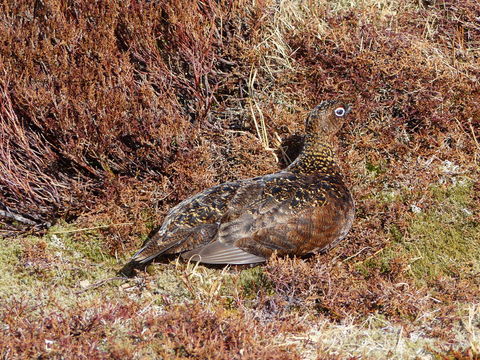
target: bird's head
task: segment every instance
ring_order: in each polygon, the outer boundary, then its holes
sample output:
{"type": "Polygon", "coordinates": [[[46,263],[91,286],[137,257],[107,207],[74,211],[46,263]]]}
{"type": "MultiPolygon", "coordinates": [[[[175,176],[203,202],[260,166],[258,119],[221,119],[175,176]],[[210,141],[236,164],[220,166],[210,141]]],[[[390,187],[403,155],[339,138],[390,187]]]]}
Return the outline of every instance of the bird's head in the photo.
{"type": "Polygon", "coordinates": [[[312,136],[325,138],[336,134],[343,125],[347,116],[351,109],[349,105],[343,101],[331,100],[321,102],[311,111],[306,120],[306,134],[312,136]]]}

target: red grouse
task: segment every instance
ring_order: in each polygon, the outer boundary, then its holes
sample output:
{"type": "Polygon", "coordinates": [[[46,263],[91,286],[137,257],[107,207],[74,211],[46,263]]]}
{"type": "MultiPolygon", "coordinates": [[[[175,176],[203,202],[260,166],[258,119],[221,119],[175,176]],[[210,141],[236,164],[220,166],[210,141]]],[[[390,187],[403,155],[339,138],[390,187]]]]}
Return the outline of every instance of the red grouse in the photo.
{"type": "Polygon", "coordinates": [[[306,120],[306,133],[304,147],[298,158],[285,169],[276,173],[254,178],[224,183],[205,190],[183,201],[169,211],[160,229],[132,258],[128,265],[133,266],[143,264],[163,254],[179,254],[184,258],[211,264],[246,264],[263,262],[276,251],[278,255],[301,255],[330,248],[343,239],[351,228],[354,216],[354,205],[352,197],[344,182],[339,168],[335,162],[331,146],[332,138],[342,126],[350,110],[349,106],[339,101],[324,101],[311,112],[306,120]]]}

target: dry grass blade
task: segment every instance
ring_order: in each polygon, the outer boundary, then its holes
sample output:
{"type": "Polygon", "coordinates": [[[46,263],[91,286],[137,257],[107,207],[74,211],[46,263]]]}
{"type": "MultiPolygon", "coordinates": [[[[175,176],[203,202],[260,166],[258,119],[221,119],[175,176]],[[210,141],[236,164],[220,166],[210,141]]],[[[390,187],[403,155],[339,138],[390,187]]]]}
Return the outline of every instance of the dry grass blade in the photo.
{"type": "Polygon", "coordinates": [[[248,89],[249,97],[248,99],[251,116],[259,139],[265,149],[269,149],[269,145],[268,136],[266,128],[263,114],[255,98],[255,79],[257,75],[257,69],[252,66],[249,77],[248,84],[248,89]],[[260,124],[258,121],[256,115],[256,111],[258,112],[260,119],[260,124]]]}

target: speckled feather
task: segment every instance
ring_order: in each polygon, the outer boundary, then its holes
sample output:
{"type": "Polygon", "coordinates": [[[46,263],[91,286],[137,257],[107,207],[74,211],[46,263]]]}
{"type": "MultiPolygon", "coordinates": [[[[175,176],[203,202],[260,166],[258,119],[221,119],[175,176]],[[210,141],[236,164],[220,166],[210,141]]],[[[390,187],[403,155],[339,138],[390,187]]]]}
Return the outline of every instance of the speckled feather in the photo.
{"type": "Polygon", "coordinates": [[[331,247],[346,236],[353,222],[354,207],[352,198],[344,183],[339,167],[335,163],[330,145],[331,138],[343,124],[343,119],[349,110],[348,106],[336,101],[325,101],[313,110],[306,121],[306,138],[303,151],[289,167],[277,173],[259,177],[220,184],[197,194],[183,201],[169,211],[159,231],[132,257],[131,264],[145,263],[162,254],[181,254],[183,258],[216,264],[245,264],[265,261],[274,251],[281,255],[301,255],[331,247]],[[334,112],[340,108],[345,110],[341,117],[334,112]]]}

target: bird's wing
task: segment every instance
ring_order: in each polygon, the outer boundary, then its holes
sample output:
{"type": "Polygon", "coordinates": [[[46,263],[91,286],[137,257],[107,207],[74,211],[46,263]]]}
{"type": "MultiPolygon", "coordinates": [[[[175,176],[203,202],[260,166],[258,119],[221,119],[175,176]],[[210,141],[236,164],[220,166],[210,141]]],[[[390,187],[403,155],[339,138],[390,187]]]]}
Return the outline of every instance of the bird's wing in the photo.
{"type": "Polygon", "coordinates": [[[161,228],[131,260],[135,262],[144,263],[163,253],[181,253],[184,258],[198,260],[205,263],[220,264],[240,264],[257,263],[265,260],[274,250],[282,254],[303,254],[313,234],[326,233],[325,241],[328,245],[329,234],[334,232],[339,210],[335,208],[335,201],[327,202],[327,193],[335,193],[335,184],[319,179],[315,181],[286,172],[274,174],[233,183],[225,183],[206,190],[180,203],[169,212],[161,228]]]}
{"type": "Polygon", "coordinates": [[[136,263],[145,263],[164,253],[175,253],[180,252],[187,246],[195,246],[213,240],[218,230],[218,226],[217,222],[212,224],[204,224],[189,228],[178,228],[174,231],[162,237],[159,232],[155,233],[138,252],[133,255],[131,262],[136,263]]]}
{"type": "Polygon", "coordinates": [[[221,224],[215,241],[205,246],[199,247],[182,254],[183,258],[189,258],[206,263],[219,264],[240,264],[255,263],[263,261],[275,251],[281,254],[303,254],[325,246],[337,236],[337,228],[340,224],[343,210],[337,208],[337,201],[329,201],[331,189],[335,184],[331,185],[327,182],[313,182],[295,177],[286,172],[281,176],[269,177],[258,180],[264,182],[262,195],[242,209],[236,209],[241,215],[221,224]],[[323,234],[320,238],[316,234],[323,234]]]}
{"type": "Polygon", "coordinates": [[[182,253],[182,258],[195,261],[212,264],[237,264],[235,265],[249,264],[262,262],[266,260],[266,258],[262,256],[258,256],[247,252],[231,244],[226,244],[217,240],[202,247],[182,253]]]}
{"type": "Polygon", "coordinates": [[[325,201],[317,203],[315,206],[307,205],[296,212],[271,223],[266,226],[258,228],[251,236],[238,240],[234,245],[249,253],[270,255],[273,251],[277,251],[279,255],[300,255],[324,249],[343,239],[350,228],[353,220],[353,203],[348,195],[347,202],[341,202],[331,193],[325,193],[325,201]]]}
{"type": "Polygon", "coordinates": [[[169,211],[165,218],[162,226],[132,258],[131,262],[140,263],[145,263],[163,253],[169,254],[182,252],[205,245],[214,240],[221,223],[225,219],[231,219],[239,215],[237,210],[246,206],[246,204],[254,200],[262,190],[257,183],[246,180],[237,182],[226,183],[215,186],[183,201],[169,211]]]}

